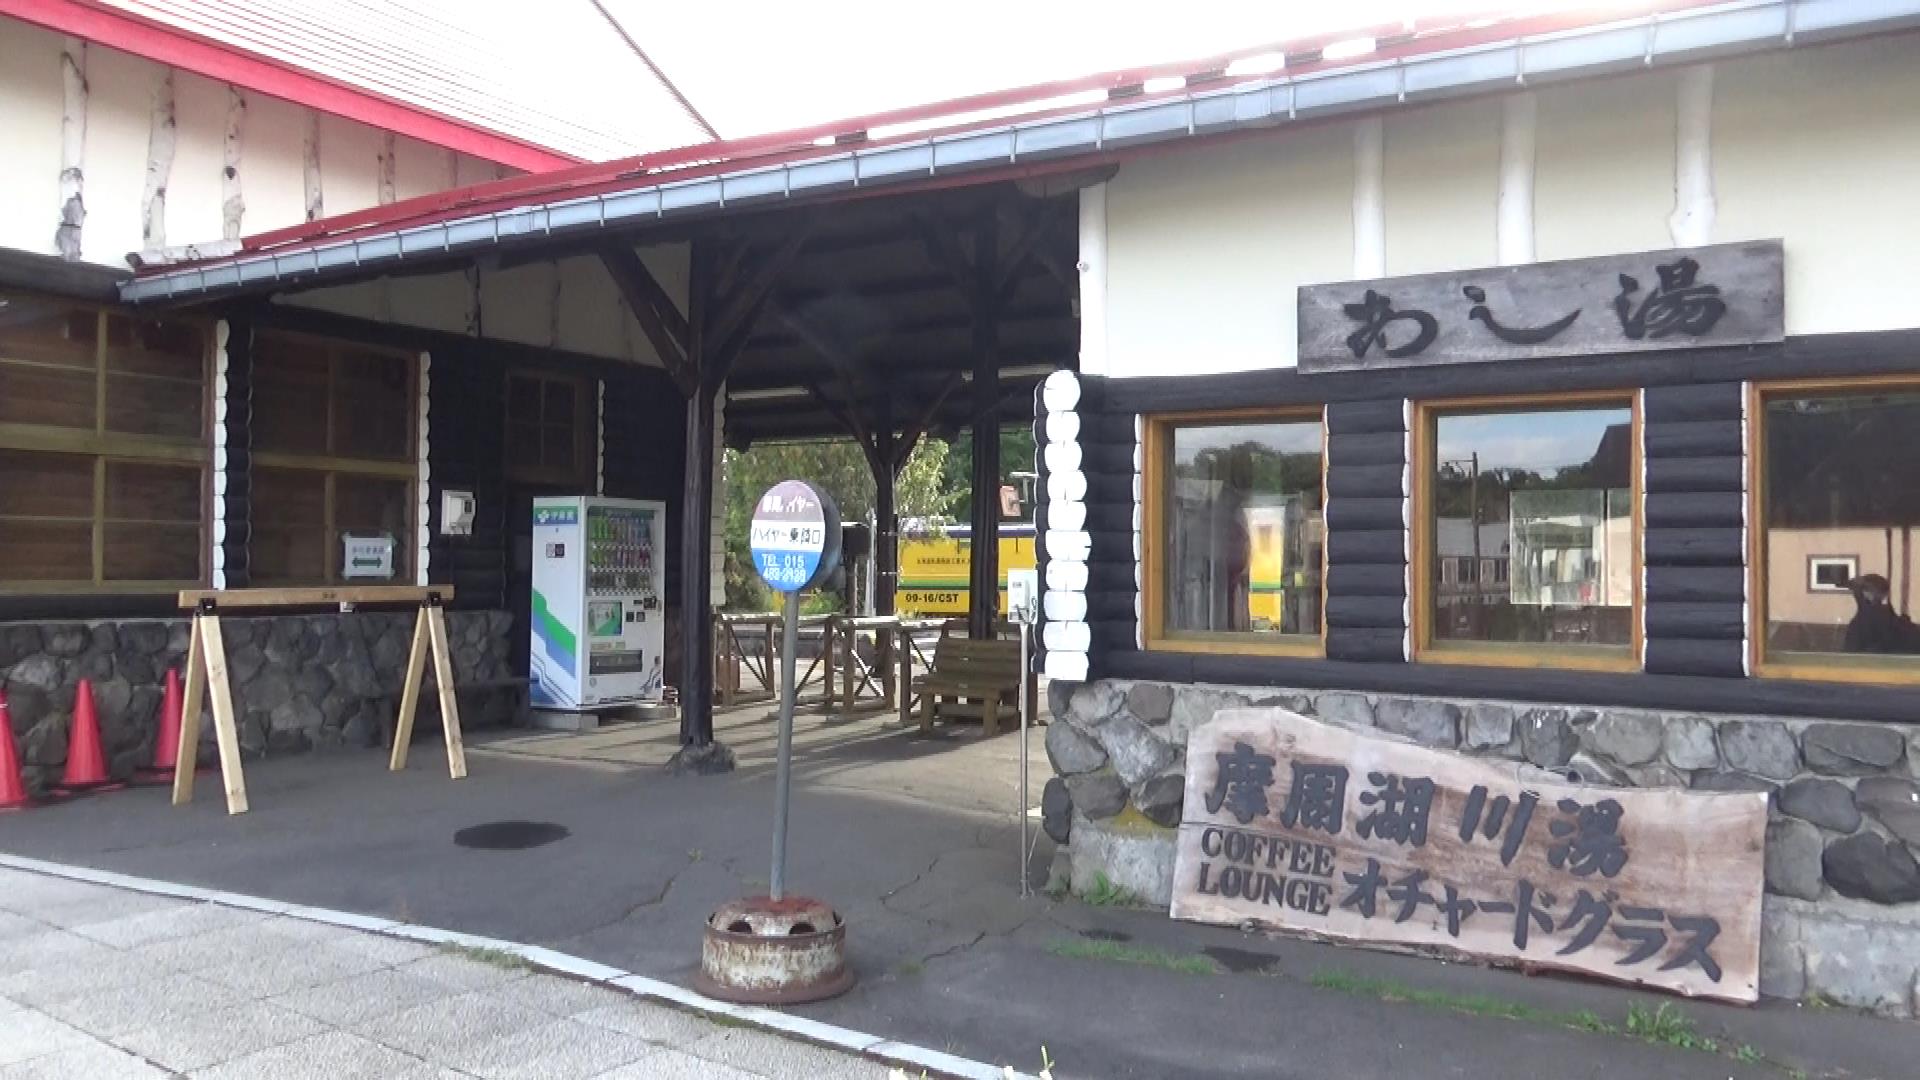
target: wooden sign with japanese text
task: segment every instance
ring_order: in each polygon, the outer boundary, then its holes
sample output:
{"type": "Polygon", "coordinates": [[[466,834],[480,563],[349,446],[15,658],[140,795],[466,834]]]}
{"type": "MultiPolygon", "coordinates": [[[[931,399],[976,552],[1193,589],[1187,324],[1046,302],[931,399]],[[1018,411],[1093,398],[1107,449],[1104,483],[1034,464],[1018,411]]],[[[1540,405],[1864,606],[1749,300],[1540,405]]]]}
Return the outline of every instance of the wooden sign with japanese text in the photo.
{"type": "Polygon", "coordinates": [[[1599,788],[1560,782],[1529,766],[1477,759],[1329,726],[1281,709],[1225,710],[1190,735],[1183,820],[1179,829],[1172,909],[1174,918],[1226,925],[1254,924],[1340,940],[1437,947],[1667,989],[1683,994],[1751,1003],[1757,996],[1767,796],[1763,793],[1708,794],[1668,789],[1599,788]]]}
{"type": "Polygon", "coordinates": [[[1703,247],[1299,287],[1298,294],[1298,368],[1303,373],[1779,342],[1784,338],[1783,246],[1777,239],[1703,247]]]}

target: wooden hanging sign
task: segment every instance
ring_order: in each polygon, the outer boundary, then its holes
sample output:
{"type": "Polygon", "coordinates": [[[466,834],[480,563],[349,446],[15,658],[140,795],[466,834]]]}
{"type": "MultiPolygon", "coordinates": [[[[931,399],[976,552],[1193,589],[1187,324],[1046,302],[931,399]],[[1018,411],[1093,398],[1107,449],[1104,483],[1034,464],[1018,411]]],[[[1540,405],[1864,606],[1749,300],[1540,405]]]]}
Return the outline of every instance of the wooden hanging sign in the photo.
{"type": "Polygon", "coordinates": [[[1224,710],[1190,736],[1183,820],[1178,832],[1173,917],[1232,926],[1250,923],[1333,939],[1433,947],[1739,1002],[1757,999],[1767,797],[1764,793],[1709,794],[1669,789],[1613,789],[1562,783],[1528,766],[1487,761],[1334,727],[1279,709],[1224,710]]]}
{"type": "Polygon", "coordinates": [[[1298,369],[1303,373],[1770,343],[1784,338],[1784,255],[1780,240],[1758,241],[1307,286],[1298,289],[1298,369]]]}

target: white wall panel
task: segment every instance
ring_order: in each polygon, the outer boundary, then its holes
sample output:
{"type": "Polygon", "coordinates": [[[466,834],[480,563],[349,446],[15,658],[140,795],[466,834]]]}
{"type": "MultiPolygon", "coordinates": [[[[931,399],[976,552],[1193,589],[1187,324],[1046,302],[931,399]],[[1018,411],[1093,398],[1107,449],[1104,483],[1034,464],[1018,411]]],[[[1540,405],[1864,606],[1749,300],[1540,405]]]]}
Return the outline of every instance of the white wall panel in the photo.
{"type": "Polygon", "coordinates": [[[249,94],[241,181],[246,203],[242,234],[252,234],[305,222],[303,147],[308,115],[305,109],[265,95],[249,94]]]}
{"type": "Polygon", "coordinates": [[[627,341],[622,335],[622,325],[627,315],[626,303],[598,258],[582,257],[560,262],[561,283],[559,319],[561,348],[608,357],[627,356],[627,341]]]}
{"type": "Polygon", "coordinates": [[[82,257],[88,261],[124,265],[124,255],[141,249],[143,205],[153,94],[165,69],[124,53],[92,45],[85,51],[88,92],[87,124],[83,171],[86,216],[82,233],[82,257]]]}
{"type": "Polygon", "coordinates": [[[1493,266],[1498,260],[1496,225],[1500,152],[1500,109],[1496,102],[1477,101],[1389,114],[1386,125],[1384,170],[1386,276],[1426,273],[1451,267],[1493,266]]]}
{"type": "Polygon", "coordinates": [[[1120,377],[1247,370],[1293,365],[1296,351],[1294,288],[1299,284],[1348,278],[1351,272],[1353,141],[1351,125],[1337,124],[1127,163],[1107,186],[1109,374],[1120,377]]]}
{"type": "Polygon", "coordinates": [[[382,133],[376,129],[332,115],[322,115],[321,120],[321,168],[325,214],[333,216],[378,204],[378,180],[379,158],[382,147],[382,133]]]}
{"type": "Polygon", "coordinates": [[[1657,73],[1539,90],[1536,140],[1535,229],[1537,258],[1546,261],[1669,247],[1668,220],[1674,201],[1674,141],[1676,77],[1674,72],[1657,73]]]}
{"type": "MultiPolygon", "coordinates": [[[[222,172],[229,94],[227,85],[184,72],[175,71],[176,150],[167,190],[166,243],[170,246],[217,241],[222,238],[222,172]]],[[[243,153],[254,126],[249,122],[243,133],[243,153]]],[[[139,250],[140,244],[126,250],[139,250]]]]}
{"type": "Polygon", "coordinates": [[[1786,327],[1789,334],[1867,331],[1920,326],[1920,292],[1914,288],[1913,253],[1920,248],[1920,41],[1906,35],[1716,65],[1712,150],[1718,211],[1715,241],[1781,236],[1786,245],[1786,327]]]}
{"type": "Polygon", "coordinates": [[[60,37],[13,21],[0,20],[0,144],[5,146],[4,163],[0,165],[0,246],[52,255],[59,208],[60,132],[63,94],[59,63],[60,37]]]}
{"type": "MultiPolygon", "coordinates": [[[[1714,65],[1708,162],[1713,205],[1711,242],[1781,236],[1786,246],[1787,330],[1791,335],[1920,327],[1920,293],[1911,288],[1910,256],[1920,245],[1920,38],[1904,35],[1720,62],[1714,65]]],[[[1119,377],[1291,367],[1295,359],[1295,287],[1353,277],[1355,125],[1348,121],[1127,162],[1107,188],[1109,373],[1119,377]]],[[[1663,70],[1539,89],[1533,184],[1535,254],[1540,261],[1673,247],[1680,71],[1663,70]]],[[[1501,103],[1481,100],[1388,114],[1383,163],[1387,273],[1398,275],[1496,263],[1501,103]]]]}
{"type": "Polygon", "coordinates": [[[447,189],[453,185],[452,151],[404,136],[398,136],[395,140],[396,172],[395,177],[396,199],[403,200],[447,189]]]}

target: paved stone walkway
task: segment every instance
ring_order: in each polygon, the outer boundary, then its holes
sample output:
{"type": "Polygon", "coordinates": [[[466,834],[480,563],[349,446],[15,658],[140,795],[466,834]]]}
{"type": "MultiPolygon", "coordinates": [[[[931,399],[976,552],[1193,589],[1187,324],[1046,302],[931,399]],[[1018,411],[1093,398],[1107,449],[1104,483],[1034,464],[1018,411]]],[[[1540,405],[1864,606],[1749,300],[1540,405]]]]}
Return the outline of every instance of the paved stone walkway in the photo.
{"type": "Polygon", "coordinates": [[[330,925],[0,868],[0,1079],[112,1080],[185,1076],[214,1080],[413,1080],[454,1077],[635,1080],[642,1078],[885,1078],[885,1067],[755,1030],[722,1025],[612,989],[532,971],[514,956],[422,944],[330,925]]]}

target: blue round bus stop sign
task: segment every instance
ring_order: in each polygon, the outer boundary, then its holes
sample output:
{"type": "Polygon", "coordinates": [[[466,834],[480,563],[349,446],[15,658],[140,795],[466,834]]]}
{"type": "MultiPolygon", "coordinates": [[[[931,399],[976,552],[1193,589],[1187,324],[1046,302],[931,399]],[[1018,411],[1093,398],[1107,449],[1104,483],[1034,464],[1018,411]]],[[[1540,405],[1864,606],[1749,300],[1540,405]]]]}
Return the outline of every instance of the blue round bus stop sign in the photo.
{"type": "Polygon", "coordinates": [[[841,522],[830,498],[802,481],[789,480],[775,485],[759,498],[750,527],[750,550],[757,572],[770,586],[786,594],[824,582],[838,564],[841,522]]]}

